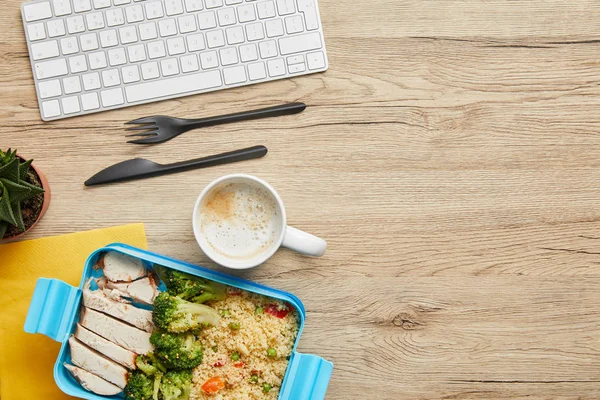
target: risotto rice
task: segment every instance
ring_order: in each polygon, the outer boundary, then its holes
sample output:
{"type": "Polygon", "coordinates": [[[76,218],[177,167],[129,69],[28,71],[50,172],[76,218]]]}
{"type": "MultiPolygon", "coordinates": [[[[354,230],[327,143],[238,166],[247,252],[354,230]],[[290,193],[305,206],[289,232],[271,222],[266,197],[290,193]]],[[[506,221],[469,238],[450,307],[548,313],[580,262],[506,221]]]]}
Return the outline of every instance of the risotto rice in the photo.
{"type": "Polygon", "coordinates": [[[276,300],[248,292],[230,289],[226,300],[207,303],[212,307],[219,311],[222,317],[218,326],[204,329],[199,336],[204,348],[204,357],[202,363],[194,369],[191,398],[195,400],[276,400],[288,365],[288,361],[298,332],[298,317],[295,310],[289,310],[288,305],[276,300]],[[224,387],[214,393],[206,393],[207,381],[215,380],[224,383],[224,387]]]}

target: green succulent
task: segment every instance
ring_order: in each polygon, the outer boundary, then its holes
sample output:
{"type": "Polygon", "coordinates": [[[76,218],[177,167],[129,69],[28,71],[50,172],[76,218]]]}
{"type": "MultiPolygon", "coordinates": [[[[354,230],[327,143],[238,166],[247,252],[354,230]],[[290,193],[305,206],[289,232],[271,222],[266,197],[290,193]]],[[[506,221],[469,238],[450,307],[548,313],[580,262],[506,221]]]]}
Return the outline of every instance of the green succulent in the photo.
{"type": "Polygon", "coordinates": [[[33,160],[23,161],[16,155],[17,151],[12,151],[9,148],[7,152],[0,150],[0,239],[4,237],[9,225],[15,226],[22,231],[26,230],[21,211],[21,203],[26,200],[44,192],[44,190],[25,181],[27,175],[31,164],[33,160]]]}

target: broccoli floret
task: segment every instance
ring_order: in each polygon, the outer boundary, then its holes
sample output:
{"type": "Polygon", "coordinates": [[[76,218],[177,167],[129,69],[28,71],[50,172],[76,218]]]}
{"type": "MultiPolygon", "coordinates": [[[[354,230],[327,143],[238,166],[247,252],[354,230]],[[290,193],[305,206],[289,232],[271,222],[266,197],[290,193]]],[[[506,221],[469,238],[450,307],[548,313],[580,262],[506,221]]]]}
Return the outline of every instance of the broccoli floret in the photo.
{"type": "Polygon", "coordinates": [[[166,374],[165,375],[160,385],[160,392],[162,395],[163,400],[188,400],[190,395],[190,391],[192,376],[191,370],[184,370],[182,371],[171,371],[166,374]]]}
{"type": "Polygon", "coordinates": [[[157,373],[165,373],[167,370],[165,366],[161,362],[152,352],[145,355],[139,355],[136,359],[136,364],[137,368],[145,374],[149,376],[155,375],[157,373]]]}
{"type": "Polygon", "coordinates": [[[166,286],[170,294],[181,298],[187,300],[202,304],[207,301],[211,301],[222,300],[226,298],[226,287],[219,283],[203,279],[183,272],[157,265],[155,265],[154,269],[166,286]]]}
{"type": "Polygon", "coordinates": [[[188,333],[180,334],[157,331],[150,336],[150,341],[155,347],[155,356],[170,369],[190,369],[199,365],[202,361],[203,351],[201,344],[192,333],[188,333]]]}
{"type": "Polygon", "coordinates": [[[125,399],[132,400],[151,400],[153,397],[154,386],[154,382],[153,378],[147,376],[143,373],[139,371],[135,371],[131,373],[126,386],[124,390],[125,399]]]}
{"type": "Polygon", "coordinates": [[[205,305],[201,304],[192,303],[175,296],[173,296],[166,292],[161,292],[154,301],[153,310],[153,320],[157,327],[168,332],[177,333],[185,332],[201,328],[205,324],[216,326],[220,319],[218,312],[214,309],[205,305]]]}

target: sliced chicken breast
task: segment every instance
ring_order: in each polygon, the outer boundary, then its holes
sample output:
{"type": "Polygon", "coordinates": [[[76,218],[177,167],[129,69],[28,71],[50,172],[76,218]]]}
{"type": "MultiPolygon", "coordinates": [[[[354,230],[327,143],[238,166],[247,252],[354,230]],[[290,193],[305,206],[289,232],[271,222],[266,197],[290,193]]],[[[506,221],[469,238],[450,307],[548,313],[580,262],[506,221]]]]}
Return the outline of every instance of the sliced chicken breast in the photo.
{"type": "Polygon", "coordinates": [[[131,282],[147,275],[147,271],[141,260],[116,252],[111,251],[104,254],[99,263],[102,268],[107,279],[113,282],[131,282]]]}
{"type": "Polygon", "coordinates": [[[150,342],[150,333],[139,329],[107,315],[84,306],[80,318],[80,324],[84,327],[116,344],[137,354],[146,354],[154,350],[153,346],[150,342]]]}
{"type": "Polygon", "coordinates": [[[119,302],[130,303],[126,298],[129,298],[139,303],[150,305],[152,305],[154,300],[159,293],[156,281],[152,275],[146,277],[130,283],[122,282],[114,282],[108,281],[105,277],[97,278],[96,282],[98,286],[107,296],[107,297],[119,302]]]}
{"type": "Polygon", "coordinates": [[[102,337],[78,324],[77,324],[75,336],[79,341],[116,362],[130,369],[136,369],[135,360],[137,356],[135,353],[120,346],[102,337]]]}
{"type": "Polygon", "coordinates": [[[114,300],[108,297],[106,293],[102,290],[90,291],[90,279],[86,284],[83,291],[83,303],[86,307],[103,312],[148,332],[154,331],[154,325],[152,321],[152,312],[135,306],[114,300]]]}
{"type": "Polygon", "coordinates": [[[73,337],[68,338],[71,351],[71,359],[73,364],[110,382],[122,389],[126,386],[128,373],[127,369],[86,346],[73,337]]]}
{"type": "Polygon", "coordinates": [[[124,391],[120,388],[102,378],[87,371],[81,368],[65,363],[64,366],[70,373],[81,385],[85,389],[94,393],[105,396],[112,396],[124,391]]]}

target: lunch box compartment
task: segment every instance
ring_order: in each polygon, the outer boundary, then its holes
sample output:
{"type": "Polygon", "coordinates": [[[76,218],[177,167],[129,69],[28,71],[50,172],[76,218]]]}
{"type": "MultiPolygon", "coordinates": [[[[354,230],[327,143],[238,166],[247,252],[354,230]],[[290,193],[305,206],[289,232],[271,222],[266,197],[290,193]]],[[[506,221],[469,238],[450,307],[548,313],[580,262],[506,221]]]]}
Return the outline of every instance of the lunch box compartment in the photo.
{"type": "MultiPolygon", "coordinates": [[[[24,329],[29,333],[41,333],[62,344],[54,369],[54,378],[59,388],[68,395],[90,400],[123,399],[123,393],[113,396],[101,396],[86,390],[72,377],[62,364],[71,362],[68,339],[74,332],[78,319],[83,285],[91,277],[98,277],[102,275],[102,271],[93,268],[101,254],[110,251],[116,251],[142,260],[148,269],[157,264],[247,291],[288,302],[296,309],[299,317],[299,328],[287,369],[280,391],[279,400],[320,400],[324,399],[333,368],[333,364],[317,356],[298,353],[296,349],[303,329],[306,315],[304,307],[300,300],[294,295],[245,280],[126,245],[117,243],[98,249],[87,258],[79,288],[74,287],[60,280],[43,278],[38,279],[31,302],[24,329]]],[[[159,289],[164,290],[162,282],[159,289]]]]}

